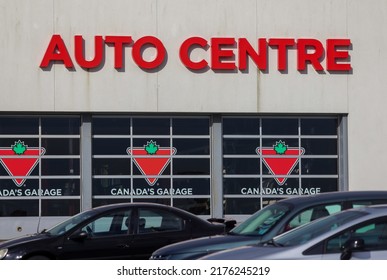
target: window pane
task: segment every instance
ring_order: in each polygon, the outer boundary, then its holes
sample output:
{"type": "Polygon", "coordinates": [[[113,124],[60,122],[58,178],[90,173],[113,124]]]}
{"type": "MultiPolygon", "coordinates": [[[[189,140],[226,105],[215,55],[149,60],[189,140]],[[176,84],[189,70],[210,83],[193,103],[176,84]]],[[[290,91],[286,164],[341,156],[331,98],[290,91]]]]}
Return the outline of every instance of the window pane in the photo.
{"type": "Polygon", "coordinates": [[[259,126],[260,128],[259,120],[261,119],[255,118],[224,118],[223,121],[223,134],[226,135],[259,135],[259,126]]]}
{"type": "Polygon", "coordinates": [[[58,200],[58,199],[53,200],[45,199],[43,200],[42,201],[42,216],[72,216],[80,212],[80,203],[79,199],[62,199],[58,200]]]}
{"type": "Polygon", "coordinates": [[[137,148],[135,149],[141,148],[145,149],[145,145],[146,147],[148,144],[153,142],[154,144],[159,146],[159,148],[170,148],[170,139],[168,138],[151,138],[153,139],[147,138],[137,138],[133,139],[133,148],[137,148]]]}
{"type": "Polygon", "coordinates": [[[259,195],[261,194],[260,183],[260,179],[258,178],[226,178],[223,180],[224,194],[247,195],[259,195]]]}
{"type": "Polygon", "coordinates": [[[266,179],[266,177],[263,181],[263,192],[264,190],[266,194],[276,195],[302,195],[302,192],[300,191],[299,184],[299,179],[297,178],[286,178],[285,182],[279,181],[282,177],[277,177],[274,179],[266,179]],[[281,185],[279,184],[282,183],[281,185]]]}
{"type": "Polygon", "coordinates": [[[318,192],[328,192],[337,191],[338,189],[338,179],[336,178],[303,178],[302,181],[302,185],[303,189],[318,192]]]}
{"type": "Polygon", "coordinates": [[[66,135],[78,135],[80,132],[80,119],[78,118],[73,118],[55,117],[51,117],[49,118],[42,118],[41,122],[42,128],[42,134],[49,135],[61,135],[59,134],[66,135]]]}
{"type": "Polygon", "coordinates": [[[64,139],[56,138],[43,138],[42,141],[42,147],[44,147],[46,151],[45,155],[79,155],[80,153],[80,139],[68,139],[62,138],[64,139]]]}
{"type": "Polygon", "coordinates": [[[174,199],[174,207],[176,207],[187,211],[192,213],[196,215],[209,215],[210,213],[210,199],[204,198],[189,198],[187,199],[174,199]]]}
{"type": "Polygon", "coordinates": [[[194,158],[190,159],[180,159],[177,158],[173,160],[173,174],[176,175],[209,175],[210,173],[210,159],[198,159],[194,158]]]}
{"type": "Polygon", "coordinates": [[[141,195],[143,196],[150,195],[170,195],[171,179],[167,178],[147,177],[143,177],[145,178],[133,179],[133,189],[135,193],[133,194],[137,195],[141,195]]]}
{"type": "Polygon", "coordinates": [[[186,118],[174,118],[173,121],[173,134],[176,135],[209,135],[209,119],[203,118],[204,119],[186,118]]]}
{"type": "Polygon", "coordinates": [[[162,204],[167,205],[171,205],[171,199],[169,198],[165,198],[161,197],[159,198],[143,198],[145,199],[137,198],[133,199],[133,202],[146,202],[162,204]]]}
{"type": "Polygon", "coordinates": [[[173,187],[174,195],[184,196],[191,195],[210,195],[210,179],[208,178],[175,178],[177,179],[173,179],[173,187]]]}
{"type": "Polygon", "coordinates": [[[23,138],[0,138],[0,145],[1,149],[9,149],[11,152],[15,145],[20,142],[21,144],[26,146],[27,150],[29,148],[39,148],[39,139],[37,138],[27,138],[21,137],[23,138]]]}
{"type": "Polygon", "coordinates": [[[224,139],[223,140],[223,153],[226,154],[244,154],[242,155],[251,154],[256,154],[256,148],[259,147],[259,139],[246,139],[230,138],[226,138],[224,139]]]}
{"type": "Polygon", "coordinates": [[[38,134],[39,132],[39,120],[38,118],[30,117],[1,117],[0,120],[0,134],[15,134],[19,135],[34,134],[38,134]]]}
{"type": "Polygon", "coordinates": [[[130,175],[131,173],[131,164],[129,156],[128,158],[103,158],[93,159],[92,162],[93,175],[130,175]]]}
{"type": "Polygon", "coordinates": [[[118,198],[110,199],[93,199],[92,203],[92,207],[96,207],[106,205],[118,203],[126,203],[131,202],[131,200],[127,198],[123,198],[117,197],[118,198]]]}
{"type": "Polygon", "coordinates": [[[99,179],[93,179],[93,183],[92,188],[93,195],[113,195],[118,197],[119,196],[130,196],[132,192],[131,191],[131,186],[130,179],[118,178],[103,178],[99,179]]]}
{"type": "Polygon", "coordinates": [[[302,139],[301,141],[301,145],[305,150],[305,155],[337,155],[338,151],[337,150],[337,139],[302,139]]]}
{"type": "Polygon", "coordinates": [[[338,173],[337,160],[338,159],[320,159],[315,158],[311,159],[302,159],[302,174],[314,175],[319,174],[329,175],[330,174],[334,175],[338,173]]]}
{"type": "Polygon", "coordinates": [[[298,135],[298,119],[278,118],[269,119],[263,118],[262,121],[262,134],[265,135],[298,135]]]}
{"type": "Polygon", "coordinates": [[[80,194],[80,180],[78,179],[62,178],[64,179],[42,179],[42,186],[43,196],[79,196],[80,194]]]}
{"type": "Polygon", "coordinates": [[[13,216],[11,217],[24,216],[39,216],[39,201],[37,200],[3,200],[1,201],[0,212],[0,217],[8,217],[13,216]]]}
{"type": "Polygon", "coordinates": [[[311,119],[301,119],[301,134],[304,135],[337,135],[338,120],[336,118],[328,119],[317,119],[313,118],[311,119]]]}
{"type": "Polygon", "coordinates": [[[42,175],[80,175],[80,160],[78,159],[59,159],[45,158],[41,160],[42,171],[42,175]]]}
{"type": "Polygon", "coordinates": [[[223,161],[223,173],[224,175],[237,174],[256,174],[260,173],[260,161],[258,157],[254,158],[224,158],[223,161]]]}
{"type": "Polygon", "coordinates": [[[173,146],[177,151],[179,155],[209,155],[210,151],[209,143],[209,139],[174,139],[173,142],[173,146]]]}
{"type": "Polygon", "coordinates": [[[290,138],[279,138],[281,139],[275,138],[266,138],[262,139],[262,147],[265,148],[270,148],[274,149],[274,148],[277,144],[281,142],[289,148],[298,148],[299,144],[298,145],[299,141],[298,139],[290,138]]]}
{"type": "Polygon", "coordinates": [[[127,155],[127,148],[130,147],[130,139],[117,139],[111,138],[107,139],[103,138],[94,138],[92,141],[92,149],[93,155],[127,155]]]}
{"type": "Polygon", "coordinates": [[[169,135],[170,133],[170,120],[166,118],[134,118],[133,121],[133,134],[136,135],[169,135]]]}
{"type": "Polygon", "coordinates": [[[224,208],[225,214],[238,214],[242,215],[251,214],[259,210],[261,207],[260,199],[258,198],[226,198],[224,208]]]}
{"type": "Polygon", "coordinates": [[[93,135],[129,135],[130,133],[130,118],[93,118],[92,123],[92,131],[93,135]]]}

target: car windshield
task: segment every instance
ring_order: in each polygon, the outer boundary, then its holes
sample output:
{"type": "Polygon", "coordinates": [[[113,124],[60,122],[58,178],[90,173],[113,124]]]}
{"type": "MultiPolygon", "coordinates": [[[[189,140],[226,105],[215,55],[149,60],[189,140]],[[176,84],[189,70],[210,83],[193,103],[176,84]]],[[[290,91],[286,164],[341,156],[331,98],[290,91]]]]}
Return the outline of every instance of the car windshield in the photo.
{"type": "Polygon", "coordinates": [[[47,230],[45,230],[42,232],[52,235],[58,235],[62,234],[66,232],[87,219],[92,216],[92,212],[91,211],[87,211],[78,214],[66,220],[47,230]]]}
{"type": "Polygon", "coordinates": [[[301,245],[317,237],[337,228],[350,222],[358,218],[369,214],[365,212],[359,211],[344,211],[309,223],[292,230],[274,238],[273,239],[272,243],[278,246],[284,246],[284,247],[301,245]]]}
{"type": "Polygon", "coordinates": [[[260,210],[254,214],[241,224],[230,231],[230,234],[237,235],[246,235],[261,236],[265,234],[271,230],[290,210],[290,206],[284,203],[277,203],[268,206],[260,210]]]}

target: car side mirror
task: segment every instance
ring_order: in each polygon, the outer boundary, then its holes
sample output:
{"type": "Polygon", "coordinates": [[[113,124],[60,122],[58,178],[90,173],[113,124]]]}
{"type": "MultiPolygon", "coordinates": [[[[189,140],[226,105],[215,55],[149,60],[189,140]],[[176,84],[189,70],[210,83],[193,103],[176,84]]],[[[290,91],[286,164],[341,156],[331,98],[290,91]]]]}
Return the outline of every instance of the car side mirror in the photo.
{"type": "Polygon", "coordinates": [[[350,260],[352,257],[352,252],[356,251],[360,251],[364,250],[364,240],[360,238],[356,238],[358,239],[351,239],[346,242],[345,243],[342,248],[342,253],[340,257],[341,260],[350,260]]]}
{"type": "Polygon", "coordinates": [[[79,242],[84,240],[88,238],[89,236],[89,234],[85,231],[79,231],[81,232],[76,232],[69,237],[70,240],[77,241],[79,242]]]}

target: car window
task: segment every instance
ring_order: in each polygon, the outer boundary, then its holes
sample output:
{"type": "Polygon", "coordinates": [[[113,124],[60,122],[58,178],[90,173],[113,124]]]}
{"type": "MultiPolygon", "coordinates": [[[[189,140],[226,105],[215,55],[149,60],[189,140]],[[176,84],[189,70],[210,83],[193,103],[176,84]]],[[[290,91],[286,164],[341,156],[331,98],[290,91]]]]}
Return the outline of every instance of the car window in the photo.
{"type": "Polygon", "coordinates": [[[363,223],[362,225],[352,228],[330,239],[326,243],[326,253],[337,253],[341,252],[341,248],[344,244],[350,240],[355,239],[362,239],[364,242],[364,248],[369,250],[374,249],[387,249],[387,222],[385,219],[384,221],[363,223]]]}
{"type": "Polygon", "coordinates": [[[320,205],[309,208],[302,211],[289,221],[289,222],[285,227],[284,231],[288,231],[289,230],[310,222],[319,218],[320,218],[331,215],[331,214],[342,211],[342,206],[339,202],[334,204],[326,205],[320,205]]]}
{"type": "Polygon", "coordinates": [[[88,219],[93,215],[93,211],[86,211],[78,214],[72,217],[53,227],[45,231],[46,232],[53,236],[62,234],[74,228],[78,225],[84,221],[88,219]]]}
{"type": "Polygon", "coordinates": [[[80,229],[87,232],[92,236],[101,236],[114,235],[127,234],[129,229],[131,213],[131,209],[126,211],[122,211],[110,213],[99,217],[94,220],[80,229]]]}
{"type": "Polygon", "coordinates": [[[353,201],[352,204],[352,208],[356,208],[368,206],[378,204],[387,204],[387,200],[385,199],[375,199],[373,200],[369,200],[353,201]]]}
{"type": "Polygon", "coordinates": [[[179,231],[183,230],[184,223],[183,219],[176,215],[167,211],[162,210],[158,209],[147,209],[139,209],[138,232],[139,234],[146,233],[172,231],[179,231]]]}
{"type": "Polygon", "coordinates": [[[268,232],[290,211],[290,207],[286,204],[282,203],[277,203],[268,206],[264,208],[257,212],[249,218],[234,229],[230,231],[231,234],[246,235],[254,235],[258,236],[263,235],[268,232]]]}
{"type": "Polygon", "coordinates": [[[319,219],[312,222],[299,227],[294,230],[288,232],[274,238],[274,242],[282,246],[294,246],[303,244],[315,238],[351,221],[367,214],[366,212],[356,211],[350,211],[346,212],[340,212],[322,219],[319,219]]]}

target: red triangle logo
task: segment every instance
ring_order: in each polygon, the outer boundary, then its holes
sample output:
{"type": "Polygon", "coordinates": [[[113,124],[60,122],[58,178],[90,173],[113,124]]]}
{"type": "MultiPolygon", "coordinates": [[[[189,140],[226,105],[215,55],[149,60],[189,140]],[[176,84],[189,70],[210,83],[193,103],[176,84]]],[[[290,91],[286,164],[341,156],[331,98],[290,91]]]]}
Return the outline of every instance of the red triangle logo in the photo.
{"type": "Polygon", "coordinates": [[[14,183],[20,188],[26,180],[26,178],[22,178],[30,175],[33,170],[39,162],[40,156],[45,153],[45,149],[41,148],[31,147],[25,146],[26,150],[21,154],[16,154],[13,148],[0,148],[0,162],[3,166],[9,175],[16,178],[13,178],[14,183]]]}
{"type": "Polygon", "coordinates": [[[131,155],[133,161],[140,171],[146,177],[145,179],[150,186],[153,186],[158,180],[157,176],[161,175],[169,164],[171,160],[171,156],[176,154],[176,149],[174,148],[159,147],[155,153],[151,154],[146,150],[145,146],[140,148],[128,148],[127,151],[128,155],[131,155]]]}
{"type": "Polygon", "coordinates": [[[265,165],[269,170],[272,175],[277,176],[274,178],[278,185],[282,185],[286,182],[287,178],[284,178],[291,173],[297,164],[300,156],[304,154],[305,151],[304,148],[297,148],[293,147],[289,148],[287,147],[286,151],[280,154],[275,150],[273,145],[273,147],[263,148],[262,149],[258,148],[256,149],[256,153],[262,156],[262,160],[265,165]]]}

